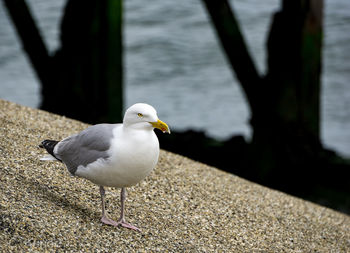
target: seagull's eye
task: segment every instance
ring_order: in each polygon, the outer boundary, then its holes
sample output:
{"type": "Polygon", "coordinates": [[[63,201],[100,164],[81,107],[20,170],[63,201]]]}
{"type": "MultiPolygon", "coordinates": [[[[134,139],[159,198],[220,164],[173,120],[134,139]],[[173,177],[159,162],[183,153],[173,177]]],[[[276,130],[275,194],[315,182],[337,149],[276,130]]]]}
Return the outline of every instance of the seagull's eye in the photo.
{"type": "Polygon", "coordinates": [[[141,118],[143,117],[143,114],[141,113],[136,114],[141,118]]]}

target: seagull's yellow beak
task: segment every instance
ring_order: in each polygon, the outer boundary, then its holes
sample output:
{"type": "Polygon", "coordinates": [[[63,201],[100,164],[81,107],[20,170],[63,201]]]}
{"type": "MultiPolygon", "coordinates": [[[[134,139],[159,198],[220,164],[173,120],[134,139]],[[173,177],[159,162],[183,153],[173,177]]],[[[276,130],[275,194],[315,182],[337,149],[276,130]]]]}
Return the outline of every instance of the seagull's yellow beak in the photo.
{"type": "Polygon", "coordinates": [[[164,133],[169,133],[170,135],[170,130],[167,124],[164,122],[158,119],[156,122],[149,122],[154,128],[158,128],[159,129],[164,133]]]}

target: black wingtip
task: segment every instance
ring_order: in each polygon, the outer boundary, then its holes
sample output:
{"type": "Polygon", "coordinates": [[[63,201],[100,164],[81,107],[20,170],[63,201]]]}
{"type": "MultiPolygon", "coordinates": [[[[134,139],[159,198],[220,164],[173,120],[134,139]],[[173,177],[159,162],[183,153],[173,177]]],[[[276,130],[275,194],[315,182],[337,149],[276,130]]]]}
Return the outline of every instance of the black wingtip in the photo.
{"type": "Polygon", "coordinates": [[[40,148],[45,148],[48,153],[54,157],[59,160],[55,155],[53,151],[54,151],[54,147],[56,146],[59,141],[51,140],[46,140],[42,141],[39,145],[40,148]]]}

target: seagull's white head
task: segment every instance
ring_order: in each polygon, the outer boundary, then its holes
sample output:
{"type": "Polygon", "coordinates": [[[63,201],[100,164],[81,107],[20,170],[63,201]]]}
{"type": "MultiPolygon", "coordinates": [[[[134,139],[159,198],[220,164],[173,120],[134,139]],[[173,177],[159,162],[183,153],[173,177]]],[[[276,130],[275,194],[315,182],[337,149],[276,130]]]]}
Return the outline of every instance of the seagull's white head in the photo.
{"type": "Polygon", "coordinates": [[[156,128],[160,129],[163,133],[170,133],[170,130],[167,124],[162,121],[158,118],[156,110],[150,105],[143,103],[137,103],[128,108],[125,113],[123,121],[123,124],[128,127],[141,128],[156,128]]]}

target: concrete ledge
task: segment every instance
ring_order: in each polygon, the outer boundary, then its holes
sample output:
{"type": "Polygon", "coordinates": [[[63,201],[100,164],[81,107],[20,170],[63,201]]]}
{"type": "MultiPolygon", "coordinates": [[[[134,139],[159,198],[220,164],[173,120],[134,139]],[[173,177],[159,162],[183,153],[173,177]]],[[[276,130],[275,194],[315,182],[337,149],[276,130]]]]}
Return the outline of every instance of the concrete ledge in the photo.
{"type": "MultiPolygon", "coordinates": [[[[127,208],[127,219],[142,229],[141,234],[125,229],[100,224],[100,201],[98,187],[83,179],[71,177],[63,165],[57,162],[43,162],[38,159],[44,152],[36,146],[44,138],[60,139],[85,128],[86,124],[42,111],[21,106],[0,99],[0,252],[27,251],[53,251],[154,252],[340,252],[350,252],[350,217],[327,208],[258,185],[178,155],[163,151],[157,169],[145,180],[136,186],[128,189],[127,208]]],[[[107,209],[111,216],[117,219],[119,214],[119,190],[107,188],[107,209]]]]}

